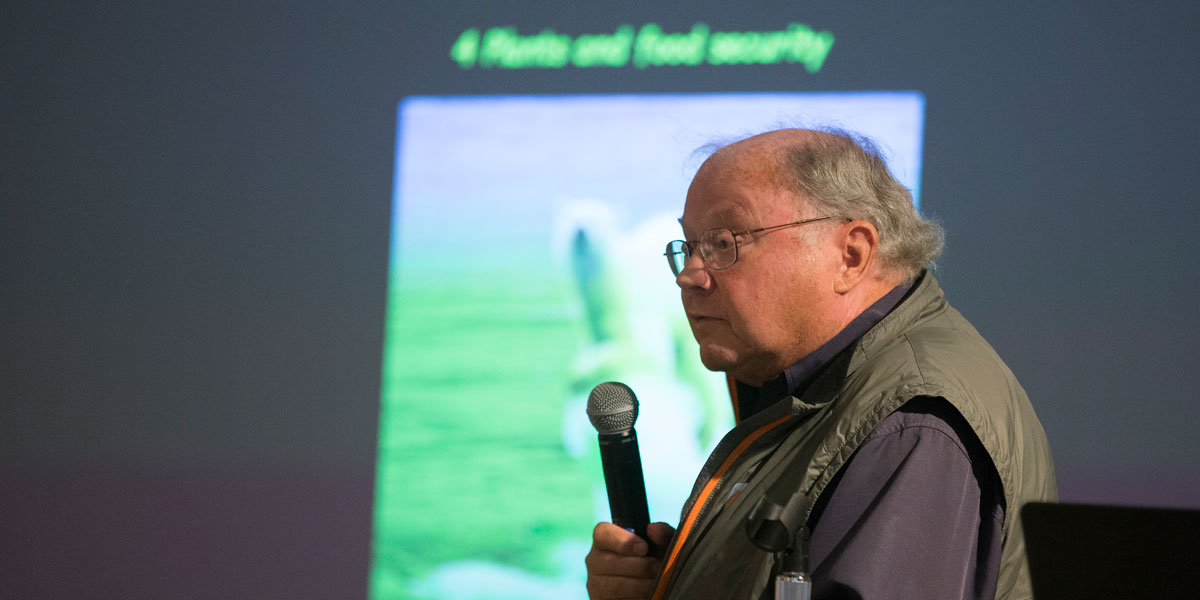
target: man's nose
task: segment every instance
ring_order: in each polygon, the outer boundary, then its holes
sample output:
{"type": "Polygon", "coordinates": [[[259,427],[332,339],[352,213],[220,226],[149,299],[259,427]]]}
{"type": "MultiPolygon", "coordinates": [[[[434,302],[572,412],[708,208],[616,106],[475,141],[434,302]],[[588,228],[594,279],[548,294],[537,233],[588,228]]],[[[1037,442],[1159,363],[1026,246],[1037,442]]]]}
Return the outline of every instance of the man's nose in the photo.
{"type": "Polygon", "coordinates": [[[693,253],[685,259],[683,268],[676,277],[676,283],[681,288],[708,288],[711,284],[711,278],[708,270],[699,253],[693,253]]]}

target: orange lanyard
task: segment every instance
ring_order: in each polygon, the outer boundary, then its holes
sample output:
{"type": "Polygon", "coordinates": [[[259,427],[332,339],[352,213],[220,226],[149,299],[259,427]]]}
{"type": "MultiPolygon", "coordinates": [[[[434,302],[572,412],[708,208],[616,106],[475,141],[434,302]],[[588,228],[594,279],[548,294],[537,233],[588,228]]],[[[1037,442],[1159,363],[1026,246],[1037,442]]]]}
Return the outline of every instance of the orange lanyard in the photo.
{"type": "Polygon", "coordinates": [[[755,441],[770,430],[790,419],[793,415],[786,415],[755,430],[739,443],[726,458],[718,469],[709,479],[693,504],[686,518],[680,527],[677,539],[660,576],[652,600],[660,600],[664,595],[679,553],[707,501],[726,472],[736,461],[739,456],[755,441]]]}

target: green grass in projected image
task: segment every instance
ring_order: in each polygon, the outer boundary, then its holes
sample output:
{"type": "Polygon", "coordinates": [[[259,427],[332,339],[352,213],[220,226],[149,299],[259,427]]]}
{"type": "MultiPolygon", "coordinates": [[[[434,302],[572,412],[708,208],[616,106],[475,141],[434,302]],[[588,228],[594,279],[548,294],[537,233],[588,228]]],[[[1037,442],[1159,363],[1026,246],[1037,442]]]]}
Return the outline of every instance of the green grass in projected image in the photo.
{"type": "Polygon", "coordinates": [[[423,598],[418,583],[435,575],[435,568],[460,561],[480,560],[530,571],[531,576],[557,577],[560,567],[555,550],[568,540],[589,534],[594,518],[587,468],[564,451],[562,437],[564,403],[569,385],[566,362],[577,341],[575,326],[566,313],[565,285],[533,275],[488,282],[484,273],[422,281],[398,281],[389,312],[379,464],[376,524],[376,551],[372,598],[423,598]]]}

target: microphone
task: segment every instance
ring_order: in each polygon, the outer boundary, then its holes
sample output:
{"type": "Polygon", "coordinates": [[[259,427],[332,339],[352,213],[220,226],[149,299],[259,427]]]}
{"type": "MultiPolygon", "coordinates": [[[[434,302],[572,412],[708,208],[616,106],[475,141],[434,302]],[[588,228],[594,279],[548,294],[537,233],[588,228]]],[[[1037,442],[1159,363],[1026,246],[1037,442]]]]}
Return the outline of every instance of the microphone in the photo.
{"type": "Polygon", "coordinates": [[[636,433],[633,426],[638,414],[638,402],[632,390],[626,384],[615,382],[605,382],[595,387],[589,395],[587,410],[589,419],[598,432],[600,453],[613,523],[634,533],[647,541],[646,531],[649,519],[644,480],[636,433]]]}

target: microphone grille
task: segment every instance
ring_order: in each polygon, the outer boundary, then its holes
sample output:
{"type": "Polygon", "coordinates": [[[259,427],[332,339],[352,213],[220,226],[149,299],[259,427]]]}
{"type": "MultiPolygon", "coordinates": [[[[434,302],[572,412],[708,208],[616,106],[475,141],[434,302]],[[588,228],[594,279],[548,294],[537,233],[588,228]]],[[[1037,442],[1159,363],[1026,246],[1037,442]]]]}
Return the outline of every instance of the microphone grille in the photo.
{"type": "Polygon", "coordinates": [[[627,385],[617,382],[607,382],[594,387],[588,398],[587,412],[589,419],[597,431],[602,434],[618,433],[632,428],[638,416],[638,402],[632,390],[627,385]]]}

